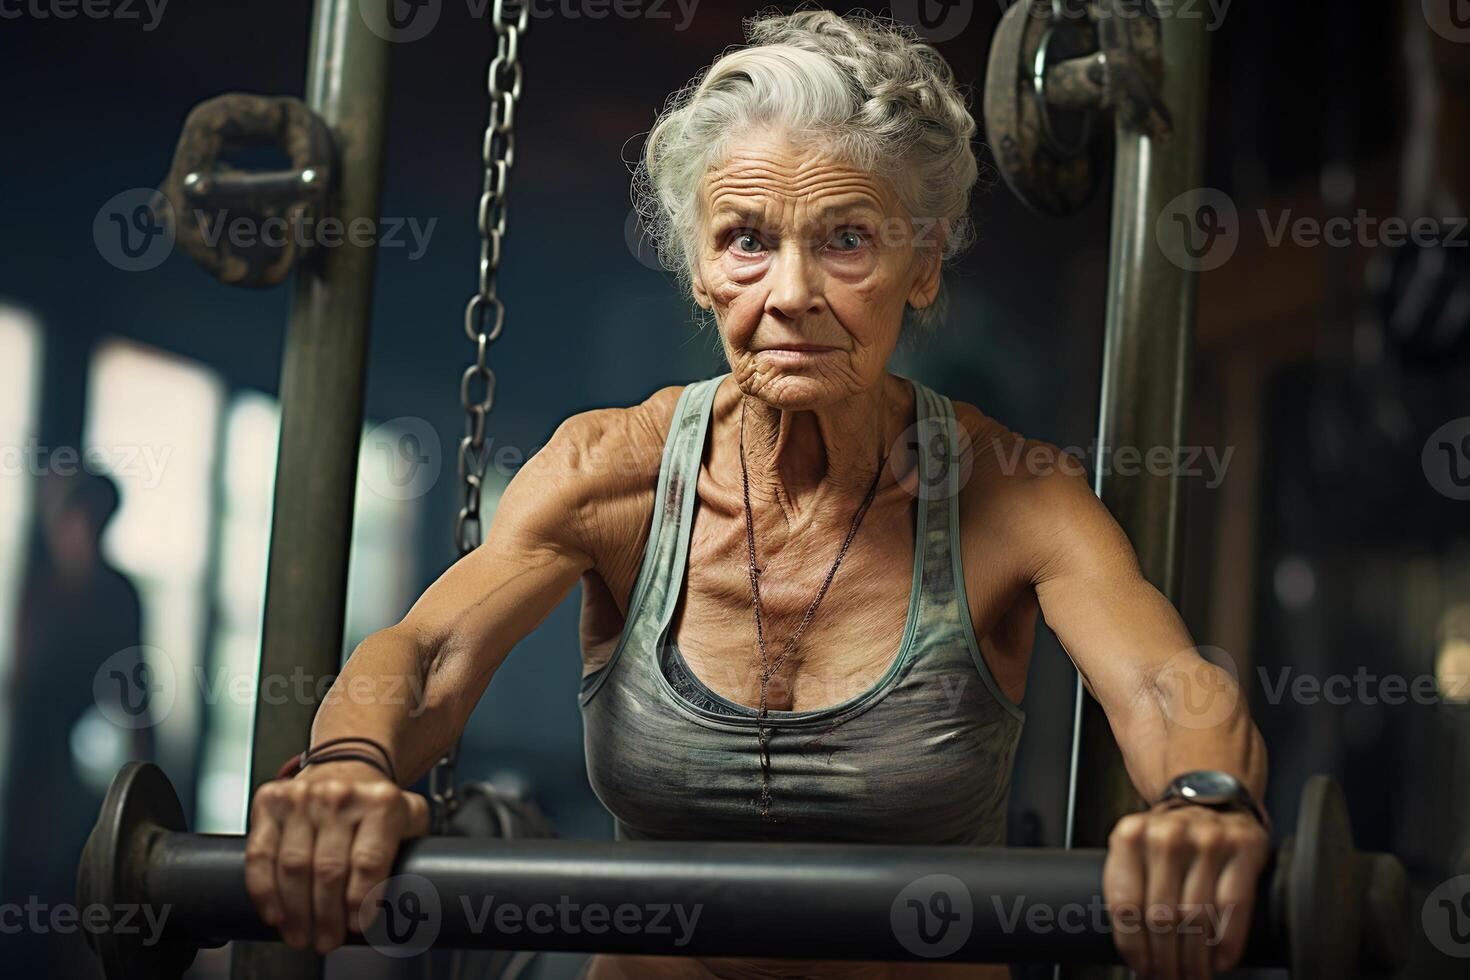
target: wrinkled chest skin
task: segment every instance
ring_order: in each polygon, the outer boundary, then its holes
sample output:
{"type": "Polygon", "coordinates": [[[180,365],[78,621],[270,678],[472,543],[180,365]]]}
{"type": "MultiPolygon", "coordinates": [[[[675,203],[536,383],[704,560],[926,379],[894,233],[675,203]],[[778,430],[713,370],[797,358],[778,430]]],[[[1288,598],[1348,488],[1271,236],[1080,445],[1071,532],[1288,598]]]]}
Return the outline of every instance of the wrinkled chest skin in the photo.
{"type": "MultiPolygon", "coordinates": [[[[997,688],[984,663],[971,623],[958,558],[958,489],[920,502],[916,519],[914,575],[904,637],[886,672],[867,690],[839,704],[816,710],[769,713],[771,811],[764,819],[757,808],[761,777],[755,718],[748,708],[725,701],[685,674],[681,676],[682,659],[668,641],[669,627],[684,581],[698,472],[718,378],[686,388],[670,429],[647,552],[622,639],[609,663],[583,680],[581,693],[589,779],[624,839],[816,841],[976,845],[1003,844],[1010,773],[1024,715],[997,688]]],[[[918,420],[952,436],[955,424],[948,400],[915,384],[918,420]]],[[[918,461],[934,475],[946,453],[944,438],[928,444],[935,457],[918,461]]]]}

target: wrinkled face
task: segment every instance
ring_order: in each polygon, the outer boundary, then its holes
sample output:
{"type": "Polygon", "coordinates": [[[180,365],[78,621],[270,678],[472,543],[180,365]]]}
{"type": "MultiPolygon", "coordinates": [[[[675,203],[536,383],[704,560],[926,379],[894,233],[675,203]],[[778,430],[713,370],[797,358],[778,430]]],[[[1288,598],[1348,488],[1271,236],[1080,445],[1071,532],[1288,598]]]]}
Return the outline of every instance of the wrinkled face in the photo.
{"type": "Polygon", "coordinates": [[[810,410],[837,402],[879,384],[898,339],[906,302],[920,309],[932,303],[940,283],[936,249],[918,247],[937,238],[935,230],[905,214],[887,181],[815,151],[797,148],[775,134],[761,133],[735,146],[727,164],[707,176],[704,186],[704,226],[693,279],[695,297],[703,308],[714,311],[732,372],[744,392],[784,410],[810,410]]]}

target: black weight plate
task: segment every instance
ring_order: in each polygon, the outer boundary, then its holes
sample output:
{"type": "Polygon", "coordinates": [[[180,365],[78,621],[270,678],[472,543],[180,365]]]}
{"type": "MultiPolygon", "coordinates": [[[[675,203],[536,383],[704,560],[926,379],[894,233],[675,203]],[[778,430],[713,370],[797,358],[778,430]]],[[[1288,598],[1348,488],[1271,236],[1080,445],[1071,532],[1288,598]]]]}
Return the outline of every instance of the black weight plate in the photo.
{"type": "Polygon", "coordinates": [[[1361,924],[1359,860],[1353,845],[1346,804],[1339,787],[1327,776],[1309,778],[1302,795],[1295,837],[1290,841],[1291,853],[1287,914],[1289,923],[1291,972],[1292,980],[1343,980],[1356,976],[1361,924]]]}
{"type": "Polygon", "coordinates": [[[170,782],[160,768],[148,763],[132,762],[123,767],[108,789],[98,820],[84,848],[78,872],[77,893],[78,907],[85,918],[89,906],[100,905],[107,910],[108,927],[100,931],[86,930],[86,937],[101,961],[106,980],[166,980],[181,977],[196,955],[195,949],[159,942],[137,923],[145,920],[138,912],[145,891],[148,850],[160,831],[183,831],[187,829],[182,807],[170,782]]]}

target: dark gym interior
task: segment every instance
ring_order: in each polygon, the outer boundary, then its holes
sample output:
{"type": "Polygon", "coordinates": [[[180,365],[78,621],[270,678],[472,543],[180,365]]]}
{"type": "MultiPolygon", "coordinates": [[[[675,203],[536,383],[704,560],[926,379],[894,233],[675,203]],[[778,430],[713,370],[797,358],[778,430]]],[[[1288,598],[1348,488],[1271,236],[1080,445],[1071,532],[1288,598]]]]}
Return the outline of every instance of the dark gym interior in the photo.
{"type": "MultiPolygon", "coordinates": [[[[1412,916],[1406,977],[1462,977],[1470,950],[1470,909],[1434,897],[1470,894],[1470,331],[1470,12],[1464,0],[1337,5],[1202,2],[1160,5],[1205,21],[1209,51],[1202,187],[1228,206],[1229,255],[1200,263],[1182,445],[1196,450],[1182,479],[1176,602],[1195,640],[1237,676],[1271,754],[1267,805],[1278,829],[1294,826],[1302,784],[1322,772],[1342,785],[1357,849],[1396,854],[1409,876],[1412,916]]],[[[168,774],[193,832],[244,833],[261,651],[291,287],[229,288],[178,250],[145,268],[117,244],[127,210],[164,183],[184,120],[197,104],[226,92],[302,96],[310,68],[313,4],[294,1],[69,4],[60,0],[0,0],[0,78],[5,81],[0,258],[0,766],[0,956],[10,977],[103,977],[83,930],[52,914],[74,900],[77,864],[111,778],[127,760],[150,760],[168,774]],[[103,704],[111,675],[158,669],[169,663],[145,718],[122,717],[103,704]],[[94,501],[104,527],[60,521],[62,484],[93,472],[108,476],[119,497],[94,501]],[[80,593],[60,584],[67,561],[97,561],[110,571],[80,593]]],[[[723,372],[718,336],[699,322],[643,235],[630,198],[630,165],[665,99],[742,35],[741,21],[767,5],[728,0],[636,5],[637,17],[572,0],[543,4],[521,46],[524,81],[499,283],[507,320],[489,355],[496,377],[483,511],[568,416],[723,372]]],[[[445,0],[434,30],[392,48],[384,178],[341,655],[396,621],[455,558],[462,373],[475,354],[462,325],[477,273],[487,74],[496,34],[477,5],[445,0]],[[425,471],[406,483],[394,476],[408,445],[425,471]]],[[[984,172],[972,206],[979,241],[949,274],[946,321],[902,343],[890,367],[1096,465],[1115,201],[1107,165],[1089,204],[1063,218],[1026,207],[1001,177],[980,110],[992,40],[1007,2],[893,4],[930,35],[972,99],[984,172]]],[[[457,773],[530,799],[562,839],[611,839],[612,819],[589,787],[579,712],[576,591],[506,661],[464,731],[457,773]]],[[[1077,672],[1045,624],[1039,623],[1008,810],[1010,846],[1065,845],[1077,672]]],[[[327,976],[409,976],[418,965],[355,948],[327,956],[327,976]]],[[[188,977],[229,977],[231,949],[201,950],[188,977]]],[[[574,977],[580,954],[542,955],[525,976],[574,977]]],[[[284,166],[278,153],[233,160],[262,169],[284,166]]]]}

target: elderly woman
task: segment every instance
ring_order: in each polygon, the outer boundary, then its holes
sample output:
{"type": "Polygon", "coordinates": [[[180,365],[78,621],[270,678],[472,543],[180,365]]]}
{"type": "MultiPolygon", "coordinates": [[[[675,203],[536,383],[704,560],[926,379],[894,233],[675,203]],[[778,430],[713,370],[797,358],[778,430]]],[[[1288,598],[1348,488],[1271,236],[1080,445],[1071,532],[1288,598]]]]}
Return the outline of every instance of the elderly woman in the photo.
{"type": "MultiPolygon", "coordinates": [[[[484,545],[443,574],[399,624],[365,639],[336,680],[343,693],[409,676],[422,682],[423,706],[355,696],[332,697],[315,718],[313,742],[357,736],[354,751],[263,786],[253,801],[246,881],[262,916],[291,946],[329,951],[372,919],[364,897],[387,875],[399,840],[426,831],[426,801],[405,791],[452,745],[503,659],[579,582],[582,586],[583,705],[589,778],[624,839],[737,839],[1000,845],[1036,615],[1043,614],[1106,711],[1137,789],[1153,806],[1120,822],[1111,839],[1104,882],[1123,956],[1147,977],[1205,977],[1239,958],[1267,839],[1258,805],[1266,773],[1261,740],[1230,678],[1199,657],[1176,611],[1141,575],[1129,542],[1078,472],[1055,450],[885,368],[904,329],[919,329],[937,307],[943,264],[967,244],[976,128],[944,60],[907,30],[887,21],[810,11],[752,20],[749,45],[726,54],[671,102],[650,135],[640,177],[662,243],[700,307],[713,315],[731,373],[656,393],[640,405],[573,416],[506,489],[484,545]],[[1216,696],[1206,718],[1188,688],[1202,683],[1216,696]]],[[[591,977],[931,976],[958,966],[597,957],[591,977]]],[[[1004,975],[1004,968],[964,968],[964,976],[1004,975]]]]}

